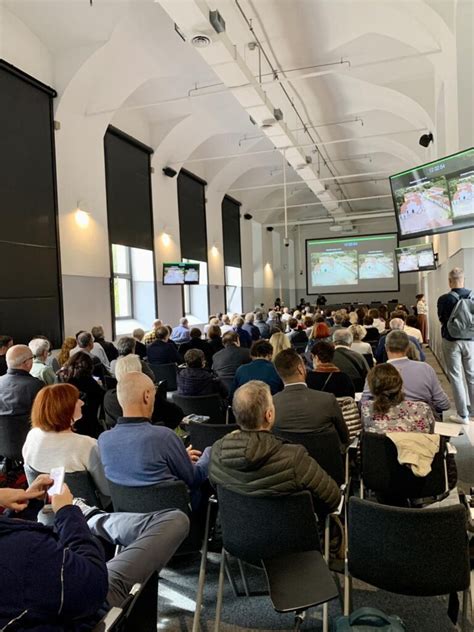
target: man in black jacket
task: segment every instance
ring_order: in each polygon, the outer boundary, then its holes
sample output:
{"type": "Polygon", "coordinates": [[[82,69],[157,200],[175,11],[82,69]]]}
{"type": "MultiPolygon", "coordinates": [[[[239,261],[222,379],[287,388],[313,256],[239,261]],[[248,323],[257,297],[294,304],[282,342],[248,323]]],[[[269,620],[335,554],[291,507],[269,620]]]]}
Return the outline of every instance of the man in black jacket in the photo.
{"type": "Polygon", "coordinates": [[[5,335],[0,335],[0,376],[4,375],[7,371],[6,354],[8,350],[13,344],[13,340],[11,336],[5,335]]]}
{"type": "Polygon", "coordinates": [[[41,499],[52,482],[48,475],[40,475],[27,491],[6,489],[0,489],[0,505],[11,509],[0,518],[0,558],[3,562],[0,577],[0,629],[40,630],[44,632],[91,630],[103,613],[115,606],[120,607],[134,584],[143,582],[151,573],[161,570],[187,535],[189,528],[189,521],[186,515],[177,510],[145,514],[121,513],[108,514],[96,508],[91,508],[72,496],[66,484],[60,494],[52,495],[52,508],[55,515],[54,530],[35,522],[36,516],[42,505],[41,499]],[[126,547],[105,565],[102,547],[92,534],[126,547]]]}
{"type": "Polygon", "coordinates": [[[232,381],[238,368],[243,364],[247,364],[251,361],[249,349],[240,347],[240,340],[236,332],[227,332],[222,339],[224,349],[216,353],[213,357],[212,367],[217,376],[222,379],[228,381],[232,381]]]}
{"type": "Polygon", "coordinates": [[[31,408],[36,395],[44,385],[40,380],[30,375],[30,373],[33,363],[33,354],[27,345],[14,345],[8,349],[6,356],[6,361],[8,369],[6,374],[0,377],[0,415],[22,416],[30,414],[31,408]]]}
{"type": "Polygon", "coordinates": [[[95,326],[91,328],[91,333],[93,337],[95,342],[99,344],[104,350],[108,360],[110,363],[118,357],[118,351],[112,342],[106,341],[105,338],[104,330],[102,326],[95,326]]]}
{"type": "Polygon", "coordinates": [[[351,378],[356,392],[362,392],[369,369],[368,365],[363,355],[350,349],[354,338],[348,329],[340,329],[335,331],[333,335],[335,350],[333,362],[340,370],[351,378]]]}

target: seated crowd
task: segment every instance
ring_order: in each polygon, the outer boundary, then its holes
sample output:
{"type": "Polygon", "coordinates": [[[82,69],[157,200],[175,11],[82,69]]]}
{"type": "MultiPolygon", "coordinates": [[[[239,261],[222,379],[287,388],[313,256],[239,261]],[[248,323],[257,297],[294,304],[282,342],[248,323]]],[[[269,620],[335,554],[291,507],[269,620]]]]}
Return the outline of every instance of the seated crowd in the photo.
{"type": "Polygon", "coordinates": [[[416,320],[403,305],[390,313],[387,308],[351,307],[329,310],[305,306],[293,311],[277,302],[267,314],[262,306],[246,314],[212,315],[202,331],[183,318],[174,328],[157,319],[148,333],[139,328],[114,343],[106,340],[101,325],[65,339],[59,353],[52,354],[50,341],[38,335],[27,344],[15,344],[9,335],[0,335],[0,417],[11,418],[11,423],[32,422],[22,449],[22,463],[29,485],[27,490],[0,489],[0,505],[6,509],[0,519],[0,557],[5,572],[0,575],[0,629],[21,620],[24,629],[91,629],[109,608],[122,603],[132,585],[165,566],[189,533],[190,521],[182,511],[172,510],[143,514],[112,512],[111,486],[144,487],[171,481],[184,481],[191,498],[191,524],[201,516],[216,485],[247,495],[286,494],[310,490],[319,519],[338,508],[342,489],[303,447],[304,436],[332,432],[337,438],[339,459],[359,431],[383,434],[397,432],[434,434],[435,424],[451,406],[433,368],[424,361],[423,337],[416,320]],[[201,452],[186,441],[186,414],[173,400],[173,392],[191,402],[193,397],[218,396],[222,411],[232,416],[238,427],[201,452]],[[66,483],[58,494],[48,497],[51,468],[62,466],[67,474],[86,471],[96,489],[99,507],[92,508],[72,495],[66,483]],[[31,573],[24,592],[17,594],[6,576],[31,573]],[[95,536],[122,547],[121,552],[105,562],[103,547],[95,536]],[[55,530],[36,521],[49,522],[43,504],[51,505],[55,530]],[[162,377],[167,366],[176,377],[176,390],[169,388],[169,377],[162,377]],[[287,432],[295,439],[281,439],[287,432]],[[28,558],[34,555],[34,569],[28,558]]]}

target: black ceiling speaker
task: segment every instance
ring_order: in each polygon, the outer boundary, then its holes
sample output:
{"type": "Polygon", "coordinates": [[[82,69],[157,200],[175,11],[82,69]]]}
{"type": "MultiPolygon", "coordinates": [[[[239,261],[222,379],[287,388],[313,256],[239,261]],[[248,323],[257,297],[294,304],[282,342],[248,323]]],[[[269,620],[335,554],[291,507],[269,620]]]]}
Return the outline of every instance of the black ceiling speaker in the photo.
{"type": "Polygon", "coordinates": [[[164,174],[165,175],[171,178],[175,177],[177,175],[177,171],[172,168],[168,166],[167,166],[162,169],[162,170],[164,174]]]}
{"type": "Polygon", "coordinates": [[[272,232],[274,229],[274,227],[270,226],[268,226],[267,229],[267,231],[272,232]]]}
{"type": "Polygon", "coordinates": [[[253,217],[250,213],[245,213],[243,217],[247,220],[251,220],[253,217]]]}
{"type": "Polygon", "coordinates": [[[434,141],[434,138],[432,133],[431,132],[428,134],[424,134],[420,137],[419,142],[420,145],[426,148],[428,147],[430,143],[434,141]]]}

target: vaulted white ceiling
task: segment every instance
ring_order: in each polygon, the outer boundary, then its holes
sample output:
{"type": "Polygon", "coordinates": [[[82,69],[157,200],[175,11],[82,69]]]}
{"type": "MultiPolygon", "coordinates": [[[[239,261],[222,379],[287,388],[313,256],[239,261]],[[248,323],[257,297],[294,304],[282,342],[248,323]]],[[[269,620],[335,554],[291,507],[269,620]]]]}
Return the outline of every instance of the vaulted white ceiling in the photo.
{"type": "MultiPolygon", "coordinates": [[[[4,0],[2,4],[41,40],[50,53],[60,100],[80,82],[90,90],[83,101],[88,116],[101,116],[118,125],[132,118],[140,123],[144,141],[160,152],[160,144],[183,120],[192,120],[200,144],[182,142],[182,153],[174,152],[174,160],[210,180],[226,168],[231,195],[239,199],[259,222],[278,222],[283,216],[283,158],[267,134],[250,121],[251,102],[247,108],[235,92],[224,72],[217,53],[223,42],[208,23],[205,30],[211,41],[208,49],[195,49],[189,39],[202,32],[202,23],[195,22],[196,11],[218,9],[227,24],[225,34],[271,104],[283,112],[283,122],[302,153],[312,159],[311,171],[327,191],[321,196],[305,183],[288,185],[289,221],[324,217],[338,207],[346,216],[392,208],[388,175],[458,149],[458,84],[461,42],[456,37],[456,12],[465,0],[212,0],[137,0],[92,0],[33,0],[4,0]],[[433,131],[436,145],[426,149],[417,144],[421,133],[433,131]],[[121,42],[126,42],[127,60],[121,59],[121,42]],[[184,42],[174,28],[175,21],[186,38],[184,42]],[[136,82],[124,74],[137,73],[136,82]]],[[[352,222],[382,229],[393,226],[393,219],[371,219],[352,222]]],[[[291,184],[301,180],[300,173],[290,166],[286,178],[291,184]]]]}

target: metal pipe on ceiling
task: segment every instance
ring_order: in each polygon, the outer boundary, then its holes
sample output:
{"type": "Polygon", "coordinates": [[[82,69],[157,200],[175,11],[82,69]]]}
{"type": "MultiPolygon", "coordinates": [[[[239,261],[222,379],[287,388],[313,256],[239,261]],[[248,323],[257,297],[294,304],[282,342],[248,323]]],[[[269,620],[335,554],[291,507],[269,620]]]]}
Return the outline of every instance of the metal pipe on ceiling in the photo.
{"type": "MultiPolygon", "coordinates": [[[[369,214],[351,215],[346,218],[341,218],[341,223],[359,220],[362,220],[376,218],[376,219],[394,217],[394,212],[385,211],[387,212],[380,212],[369,214]]],[[[334,224],[335,219],[331,217],[329,218],[320,218],[288,222],[288,226],[298,226],[308,224],[334,224]]],[[[276,223],[270,222],[262,225],[265,227],[269,226],[274,227],[281,227],[286,224],[279,222],[276,223]]]]}
{"type": "MultiPolygon", "coordinates": [[[[348,142],[369,140],[375,138],[388,137],[400,134],[426,132],[426,128],[413,128],[415,129],[402,130],[369,135],[314,143],[309,143],[279,147],[274,147],[270,149],[262,150],[257,150],[249,152],[243,152],[232,154],[190,159],[185,158],[168,164],[187,164],[211,161],[261,155],[296,148],[306,148],[330,145],[348,142]]],[[[272,140],[280,136],[267,137],[272,140]]]]}
{"type": "MultiPolygon", "coordinates": [[[[378,195],[359,197],[349,198],[346,200],[341,200],[341,204],[347,201],[364,201],[374,199],[389,198],[393,197],[389,194],[385,194],[383,195],[378,195]]],[[[290,205],[287,206],[288,209],[295,208],[301,208],[309,206],[323,206],[323,202],[308,202],[310,203],[305,203],[290,205]]],[[[270,207],[259,209],[251,209],[252,213],[257,212],[265,212],[277,210],[281,210],[285,207],[281,206],[277,206],[275,207],[270,207]]]]}
{"type": "MultiPolygon", "coordinates": [[[[286,182],[286,185],[290,186],[297,185],[305,185],[309,182],[322,182],[340,179],[344,179],[368,175],[378,175],[388,173],[384,171],[376,171],[376,172],[348,174],[340,176],[335,176],[324,178],[315,178],[291,182],[286,182]]],[[[271,184],[259,185],[233,188],[228,190],[229,193],[241,191],[254,190],[269,188],[275,188],[282,187],[284,183],[278,182],[271,184]]],[[[325,191],[321,191],[322,194],[325,191]]],[[[346,201],[345,199],[340,201],[346,201]]]]}

